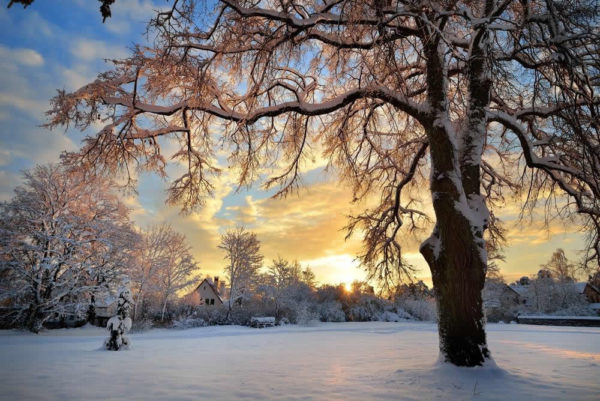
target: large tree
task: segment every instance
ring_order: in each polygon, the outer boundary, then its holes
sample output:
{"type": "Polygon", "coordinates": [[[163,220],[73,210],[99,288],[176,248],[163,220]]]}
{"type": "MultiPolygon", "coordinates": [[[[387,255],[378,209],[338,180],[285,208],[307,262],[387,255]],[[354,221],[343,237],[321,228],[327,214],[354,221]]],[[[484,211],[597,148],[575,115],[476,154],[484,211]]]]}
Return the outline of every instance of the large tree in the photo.
{"type": "Polygon", "coordinates": [[[513,191],[526,210],[542,198],[547,213],[578,214],[577,222],[590,232],[587,261],[598,260],[600,218],[600,165],[598,112],[599,56],[598,7],[594,0],[488,0],[484,1],[302,0],[220,0],[213,14],[194,0],[178,0],[168,12],[158,13],[149,26],[155,35],[151,47],[137,47],[130,58],[114,62],[114,68],[75,93],[60,92],[53,102],[49,126],[72,124],[81,129],[101,121],[106,127],[84,141],[82,150],[66,158],[88,169],[124,170],[134,166],[166,173],[159,137],[177,137],[181,147],[174,157],[188,166],[185,173],[172,181],[168,199],[186,209],[203,204],[203,197],[211,192],[217,149],[230,149],[229,165],[239,168],[239,183],[246,186],[262,175],[264,166],[276,166],[265,186],[278,188],[277,197],[296,189],[302,168],[319,150],[351,185],[356,200],[368,197],[374,206],[350,220],[349,229],[364,234],[365,250],[361,258],[376,278],[397,278],[411,272],[401,257],[400,237],[431,220],[434,228],[420,249],[431,270],[439,312],[440,347],[443,359],[457,365],[481,365],[489,355],[484,328],[481,295],[487,264],[486,240],[497,231],[493,211],[513,191]],[[434,218],[427,217],[426,202],[432,202],[434,218]],[[424,180],[429,180],[429,195],[422,190],[424,180]]]}
{"type": "Polygon", "coordinates": [[[0,288],[0,302],[9,306],[6,311],[14,322],[36,332],[40,329],[45,321],[52,317],[67,316],[86,311],[97,293],[105,293],[116,288],[120,283],[130,259],[128,245],[136,239],[128,218],[128,210],[111,190],[113,182],[101,177],[87,177],[81,172],[67,170],[63,165],[46,165],[24,172],[24,183],[15,189],[15,196],[9,201],[0,203],[0,272],[5,272],[0,288]]]}

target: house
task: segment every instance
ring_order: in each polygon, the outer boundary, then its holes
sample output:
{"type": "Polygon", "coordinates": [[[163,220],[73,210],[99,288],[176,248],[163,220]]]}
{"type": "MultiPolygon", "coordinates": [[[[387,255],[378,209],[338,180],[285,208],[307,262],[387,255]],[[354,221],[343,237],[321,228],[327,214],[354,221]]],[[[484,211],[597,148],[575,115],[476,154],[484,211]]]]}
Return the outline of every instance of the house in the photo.
{"type": "Polygon", "coordinates": [[[223,305],[224,283],[219,281],[219,277],[217,276],[213,279],[208,277],[202,280],[198,286],[189,294],[186,296],[186,300],[193,305],[199,305],[214,306],[223,305]]]}
{"type": "Polygon", "coordinates": [[[503,321],[508,322],[514,319],[518,305],[522,302],[520,295],[509,286],[499,280],[489,279],[485,283],[482,293],[483,302],[486,318],[489,322],[494,322],[503,321]]]}
{"type": "Polygon", "coordinates": [[[579,282],[574,284],[578,293],[584,295],[589,303],[600,303],[600,289],[594,285],[588,282],[579,282]]]}
{"type": "Polygon", "coordinates": [[[118,302],[116,297],[113,297],[107,294],[104,295],[106,296],[100,297],[95,301],[94,308],[95,314],[94,319],[91,323],[97,326],[102,327],[106,327],[108,320],[112,317],[116,315],[118,302]]]}
{"type": "Polygon", "coordinates": [[[507,310],[522,303],[523,298],[519,292],[515,291],[512,287],[507,285],[504,283],[493,280],[486,280],[482,294],[484,306],[486,309],[491,308],[502,308],[507,310]]]}
{"type": "Polygon", "coordinates": [[[519,303],[524,305],[528,305],[530,303],[529,296],[529,283],[525,284],[521,284],[524,282],[523,281],[522,278],[518,283],[514,283],[508,286],[509,288],[519,296],[519,303]]]}

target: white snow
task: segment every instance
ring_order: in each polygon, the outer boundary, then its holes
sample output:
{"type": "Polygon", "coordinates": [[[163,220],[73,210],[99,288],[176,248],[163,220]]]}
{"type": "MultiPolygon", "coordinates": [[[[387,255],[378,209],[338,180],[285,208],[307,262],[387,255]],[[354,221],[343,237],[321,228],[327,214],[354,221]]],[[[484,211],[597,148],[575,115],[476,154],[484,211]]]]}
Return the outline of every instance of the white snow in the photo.
{"type": "Polygon", "coordinates": [[[495,361],[482,368],[458,368],[437,362],[437,329],[434,324],[414,322],[387,323],[369,322],[365,323],[332,323],[309,327],[289,326],[260,330],[236,326],[218,326],[181,330],[156,330],[132,335],[132,348],[125,352],[98,351],[105,336],[105,330],[91,327],[43,332],[39,335],[10,331],[0,332],[0,400],[102,400],[113,399],[144,400],[478,400],[597,400],[600,393],[600,328],[488,324],[488,339],[495,361]]]}

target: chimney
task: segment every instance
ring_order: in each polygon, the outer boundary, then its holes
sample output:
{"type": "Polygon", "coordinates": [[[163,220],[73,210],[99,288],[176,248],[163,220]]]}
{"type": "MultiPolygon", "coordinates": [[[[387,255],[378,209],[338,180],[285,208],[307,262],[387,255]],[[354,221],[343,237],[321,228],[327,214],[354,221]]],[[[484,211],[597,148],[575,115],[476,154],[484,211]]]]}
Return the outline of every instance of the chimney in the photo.
{"type": "Polygon", "coordinates": [[[217,292],[218,294],[219,290],[219,276],[215,276],[214,279],[214,285],[215,289],[217,292]]]}

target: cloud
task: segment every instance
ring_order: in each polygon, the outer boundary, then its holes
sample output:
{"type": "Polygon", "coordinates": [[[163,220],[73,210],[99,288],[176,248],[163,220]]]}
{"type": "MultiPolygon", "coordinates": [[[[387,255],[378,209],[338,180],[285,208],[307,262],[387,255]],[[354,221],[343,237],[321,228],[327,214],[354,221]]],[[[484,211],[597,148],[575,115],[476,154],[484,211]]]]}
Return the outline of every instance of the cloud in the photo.
{"type": "Polygon", "coordinates": [[[101,59],[115,59],[127,57],[129,53],[123,46],[111,45],[103,41],[85,38],[81,38],[73,41],[69,49],[72,55],[77,59],[87,62],[97,61],[101,59]]]}
{"type": "Polygon", "coordinates": [[[56,26],[50,23],[39,14],[38,12],[31,8],[24,10],[21,8],[16,7],[9,10],[5,7],[0,7],[0,24],[5,32],[17,32],[19,36],[19,39],[26,38],[34,39],[45,38],[54,38],[56,31],[56,26]]]}
{"type": "Polygon", "coordinates": [[[18,109],[24,112],[35,116],[39,116],[43,115],[44,111],[48,109],[48,101],[33,99],[21,96],[17,94],[8,92],[0,92],[0,106],[4,106],[13,107],[18,109]]]}
{"type": "Polygon", "coordinates": [[[0,106],[5,114],[3,119],[10,120],[14,117],[14,109],[20,110],[36,120],[43,116],[44,111],[49,107],[44,95],[48,88],[44,79],[49,78],[45,69],[36,68],[45,63],[41,55],[34,50],[22,48],[12,49],[0,45],[0,106]]]}
{"type": "Polygon", "coordinates": [[[350,191],[346,187],[335,182],[330,181],[312,185],[301,190],[296,196],[292,195],[284,199],[265,198],[251,203],[247,203],[242,215],[256,217],[255,223],[249,227],[256,231],[264,243],[265,252],[274,256],[280,253],[290,258],[316,258],[335,253],[347,253],[349,247],[356,251],[357,241],[344,242],[344,227],[347,223],[347,216],[352,212],[350,191]]]}
{"type": "Polygon", "coordinates": [[[38,67],[44,65],[44,59],[41,54],[36,51],[32,49],[24,48],[9,48],[5,46],[0,45],[0,58],[5,59],[13,60],[17,64],[22,66],[31,67],[38,67]]]}

